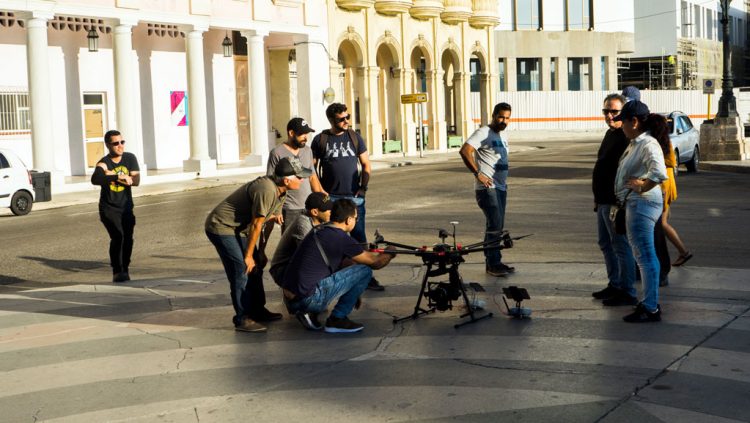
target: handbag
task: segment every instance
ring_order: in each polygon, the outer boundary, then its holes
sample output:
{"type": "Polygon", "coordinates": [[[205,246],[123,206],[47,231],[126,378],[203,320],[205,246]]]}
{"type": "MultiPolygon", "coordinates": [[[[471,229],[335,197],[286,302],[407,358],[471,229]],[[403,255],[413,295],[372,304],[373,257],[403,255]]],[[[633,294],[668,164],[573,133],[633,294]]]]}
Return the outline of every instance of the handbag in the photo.
{"type": "Polygon", "coordinates": [[[618,202],[611,206],[609,216],[610,221],[611,221],[614,228],[615,233],[619,235],[624,235],[627,233],[626,228],[626,206],[627,198],[632,190],[629,190],[624,199],[622,203],[618,202]]]}

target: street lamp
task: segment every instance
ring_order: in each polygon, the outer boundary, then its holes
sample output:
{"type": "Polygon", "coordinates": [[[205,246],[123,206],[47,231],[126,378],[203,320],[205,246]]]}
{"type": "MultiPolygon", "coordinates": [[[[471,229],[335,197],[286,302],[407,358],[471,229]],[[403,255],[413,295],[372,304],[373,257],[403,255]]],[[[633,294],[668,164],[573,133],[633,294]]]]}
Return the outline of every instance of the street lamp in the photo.
{"type": "Polygon", "coordinates": [[[222,43],[224,57],[232,57],[233,53],[233,44],[229,37],[228,38],[228,33],[227,33],[222,43]]]}
{"type": "Polygon", "coordinates": [[[93,25],[92,25],[87,34],[88,47],[88,51],[91,52],[97,52],[98,50],[98,46],[99,36],[96,30],[93,25]]]}
{"type": "Polygon", "coordinates": [[[723,63],[722,86],[722,93],[719,102],[717,117],[721,117],[725,118],[732,117],[738,117],[736,106],[736,99],[733,94],[733,78],[731,70],[731,51],[729,25],[729,6],[732,0],[720,0],[720,4],[722,11],[722,19],[721,19],[723,38],[723,63]]]}

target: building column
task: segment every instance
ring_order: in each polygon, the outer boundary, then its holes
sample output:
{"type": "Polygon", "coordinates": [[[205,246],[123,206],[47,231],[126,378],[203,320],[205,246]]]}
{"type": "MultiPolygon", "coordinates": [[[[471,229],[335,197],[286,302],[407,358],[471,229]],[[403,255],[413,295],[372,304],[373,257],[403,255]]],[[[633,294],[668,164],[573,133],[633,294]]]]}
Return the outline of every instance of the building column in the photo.
{"type": "Polygon", "coordinates": [[[432,73],[434,90],[435,95],[433,99],[435,119],[433,122],[434,132],[436,135],[436,144],[434,144],[439,152],[447,152],[448,126],[445,119],[446,111],[446,98],[444,78],[445,76],[445,71],[441,70],[437,70],[432,73]]]}
{"type": "Polygon", "coordinates": [[[517,57],[505,57],[504,60],[505,60],[506,84],[506,91],[511,92],[517,91],[517,57]]]}
{"type": "Polygon", "coordinates": [[[472,120],[470,102],[471,102],[470,81],[470,73],[461,71],[463,72],[455,72],[453,81],[454,93],[455,115],[457,129],[458,133],[465,139],[469,137],[474,131],[474,124],[472,120]]]}
{"type": "Polygon", "coordinates": [[[427,131],[429,139],[428,149],[437,150],[439,149],[439,141],[441,137],[441,133],[438,127],[438,111],[437,107],[438,101],[438,93],[437,86],[438,82],[437,77],[437,72],[433,70],[427,70],[426,75],[428,102],[426,108],[426,114],[425,118],[428,120],[427,131]]]}
{"type": "Polygon", "coordinates": [[[137,60],[132,45],[132,31],[137,22],[120,20],[113,27],[113,59],[115,90],[115,101],[116,129],[122,133],[123,138],[129,140],[127,150],[136,155],[139,163],[142,183],[146,177],[147,169],[144,159],[137,100],[140,94],[139,82],[137,78],[138,72],[137,60]]]}
{"type": "Polygon", "coordinates": [[[190,158],[182,163],[185,172],[198,172],[200,176],[212,176],[216,174],[216,161],[210,158],[209,151],[207,115],[207,109],[203,39],[203,34],[208,28],[193,27],[186,32],[186,55],[188,92],[188,120],[190,144],[190,158]]]}
{"type": "Polygon", "coordinates": [[[246,163],[257,166],[265,166],[269,155],[270,132],[269,125],[266,80],[266,62],[264,38],[268,35],[268,32],[253,30],[251,31],[243,31],[242,35],[247,39],[248,51],[250,104],[251,128],[251,154],[244,159],[246,163]]]}
{"type": "Polygon", "coordinates": [[[552,82],[551,79],[551,57],[542,57],[540,66],[541,80],[541,91],[551,91],[552,82]]]}
{"type": "Polygon", "coordinates": [[[590,79],[591,83],[590,86],[592,91],[601,91],[605,89],[602,86],[602,73],[606,70],[601,67],[601,57],[595,56],[591,58],[591,75],[590,79]]]}
{"type": "Polygon", "coordinates": [[[562,56],[557,58],[557,65],[556,74],[557,82],[556,86],[558,91],[568,91],[568,57],[562,56]]]}
{"type": "Polygon", "coordinates": [[[493,110],[491,91],[493,86],[491,82],[493,78],[491,74],[487,73],[480,73],[480,82],[481,86],[480,90],[481,108],[482,111],[480,119],[481,125],[487,125],[490,120],[490,116],[493,110]]]}
{"type": "Polygon", "coordinates": [[[362,104],[362,97],[360,97],[360,113],[367,113],[367,126],[365,129],[367,136],[368,147],[371,157],[377,157],[382,156],[382,123],[380,122],[379,95],[379,89],[378,82],[381,69],[377,66],[371,67],[364,67],[363,72],[364,84],[366,92],[364,96],[365,104],[362,104]]]}
{"type": "Polygon", "coordinates": [[[612,92],[616,92],[620,91],[618,83],[618,68],[617,57],[613,55],[614,56],[607,56],[607,66],[606,71],[607,85],[608,91],[612,92]]]}
{"type": "MultiPolygon", "coordinates": [[[[312,127],[320,130],[330,126],[325,115],[326,105],[323,96],[326,88],[331,87],[342,99],[346,99],[343,93],[339,93],[340,89],[338,85],[334,86],[333,81],[340,82],[339,75],[343,70],[340,66],[320,66],[324,62],[333,65],[323,47],[316,41],[309,40],[307,36],[295,38],[296,43],[295,47],[296,51],[299,109],[300,116],[306,119],[312,127]],[[335,71],[336,79],[330,78],[335,71]]],[[[353,105],[348,106],[353,109],[353,105]]]]}
{"type": "Polygon", "coordinates": [[[52,109],[49,100],[52,96],[51,91],[49,62],[47,50],[48,46],[47,22],[54,17],[50,14],[33,12],[25,23],[27,30],[27,68],[30,103],[31,130],[33,161],[33,169],[51,172],[52,184],[59,185],[64,183],[63,173],[57,169],[55,161],[55,139],[52,126],[53,122],[52,109]]]}
{"type": "MultiPolygon", "coordinates": [[[[418,108],[422,105],[418,103],[416,104],[400,104],[401,113],[402,151],[407,155],[415,155],[419,154],[416,132],[419,124],[419,112],[418,108]]],[[[401,78],[402,90],[403,94],[410,94],[420,92],[415,83],[416,72],[410,68],[399,69],[397,74],[401,78]]]]}

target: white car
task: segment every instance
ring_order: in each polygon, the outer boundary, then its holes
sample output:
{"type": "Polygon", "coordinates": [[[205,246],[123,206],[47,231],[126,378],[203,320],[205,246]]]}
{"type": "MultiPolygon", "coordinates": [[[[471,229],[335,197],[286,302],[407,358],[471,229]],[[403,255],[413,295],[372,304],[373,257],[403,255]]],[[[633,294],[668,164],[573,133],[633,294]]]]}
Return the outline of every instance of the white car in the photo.
{"type": "Polygon", "coordinates": [[[699,144],[699,132],[693,125],[690,119],[685,113],[678,111],[674,111],[670,113],[662,113],[667,119],[670,131],[670,139],[677,158],[678,164],[685,164],[688,172],[697,172],[700,159],[699,144]]]}
{"type": "Polygon", "coordinates": [[[35,192],[32,183],[32,176],[23,162],[14,152],[6,149],[0,149],[0,208],[10,207],[11,211],[16,215],[26,215],[31,211],[35,196],[35,192]]]}

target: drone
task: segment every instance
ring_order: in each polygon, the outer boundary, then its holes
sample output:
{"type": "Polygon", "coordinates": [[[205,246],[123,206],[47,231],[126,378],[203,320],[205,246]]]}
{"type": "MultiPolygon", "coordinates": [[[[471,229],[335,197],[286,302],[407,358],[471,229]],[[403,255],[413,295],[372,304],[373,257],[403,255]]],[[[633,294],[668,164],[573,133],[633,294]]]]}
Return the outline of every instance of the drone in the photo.
{"type": "MultiPolygon", "coordinates": [[[[460,320],[469,316],[469,319],[453,326],[457,328],[481,320],[492,317],[493,313],[489,312],[482,315],[478,315],[479,308],[472,305],[467,294],[466,286],[459,272],[459,265],[465,261],[464,256],[471,253],[512,248],[515,241],[531,235],[526,235],[514,238],[506,231],[499,232],[494,240],[484,241],[464,246],[456,242],[456,226],[459,222],[450,222],[453,227],[452,234],[444,229],[438,229],[438,236],[440,242],[430,247],[425,246],[419,247],[388,241],[376,229],[374,242],[370,245],[370,251],[380,253],[413,255],[421,258],[425,269],[418,298],[412,314],[400,318],[394,317],[392,322],[396,323],[407,320],[413,320],[423,315],[438,311],[444,311],[453,309],[453,302],[462,299],[467,311],[459,316],[460,320]],[[448,281],[433,282],[429,280],[447,274],[448,281]],[[422,302],[426,297],[427,303],[426,308],[422,308],[422,302]],[[452,244],[446,242],[448,237],[452,237],[452,244]]],[[[484,291],[480,284],[472,282],[468,285],[476,292],[484,291]]]]}

